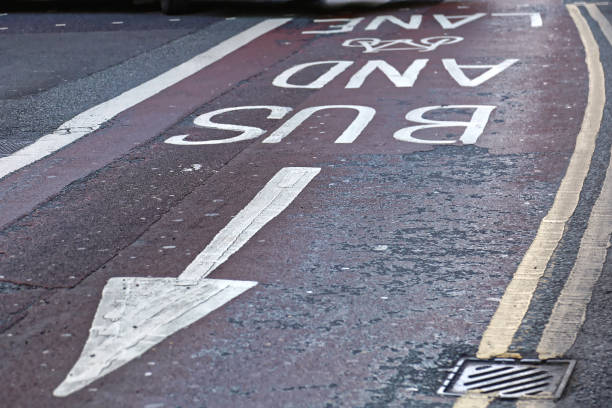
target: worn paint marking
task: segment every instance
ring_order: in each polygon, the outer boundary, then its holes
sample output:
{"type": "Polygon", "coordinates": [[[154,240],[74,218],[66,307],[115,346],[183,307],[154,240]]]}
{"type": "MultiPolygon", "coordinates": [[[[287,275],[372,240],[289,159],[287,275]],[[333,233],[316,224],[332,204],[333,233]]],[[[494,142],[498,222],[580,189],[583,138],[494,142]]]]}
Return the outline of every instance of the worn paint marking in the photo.
{"type": "Polygon", "coordinates": [[[53,395],[57,397],[65,397],[85,387],[89,384],[128,363],[179,330],[190,325],[257,284],[257,282],[205,279],[192,285],[179,285],[176,278],[112,278],[107,282],[93,320],[89,335],[79,358],[63,382],[54,390],[53,395]]]}
{"type": "Polygon", "coordinates": [[[264,187],[214,238],[178,278],[113,278],[108,281],[102,293],[102,297],[93,320],[87,341],[79,358],[65,379],[52,393],[57,397],[64,397],[73,393],[140,356],[152,347],[179,330],[192,324],[257,284],[257,282],[209,279],[204,278],[237,251],[266,224],[286,209],[315,176],[320,172],[320,168],[292,168],[282,168],[264,187]]]}
{"type": "Polygon", "coordinates": [[[586,51],[586,59],[589,75],[589,91],[587,105],[581,129],[577,137],[575,148],[551,209],[541,223],[536,236],[514,275],[490,324],[484,334],[479,347],[478,358],[488,358],[502,355],[507,352],[512,339],[526,312],[538,282],[544,271],[549,260],[562,237],[566,224],[576,208],[585,178],[589,169],[597,135],[599,130],[605,101],[604,78],[603,68],[599,59],[599,49],[587,25],[576,6],[568,5],[568,9],[578,29],[586,51]]]}
{"type": "MultiPolygon", "coordinates": [[[[536,350],[542,360],[564,355],[573,345],[586,317],[586,310],[592,296],[593,289],[601,274],[610,244],[610,235],[612,231],[612,161],[608,166],[600,194],[593,207],[588,222],[587,227],[582,238],[575,263],[555,305],[536,350]]],[[[612,46],[612,28],[610,24],[595,6],[586,6],[590,13],[598,22],[605,34],[604,26],[608,30],[606,37],[612,46]],[[598,13],[600,18],[595,17],[598,13]]]]}
{"type": "MultiPolygon", "coordinates": [[[[599,55],[599,49],[587,23],[575,5],[567,5],[569,13],[577,27],[585,49],[589,80],[588,100],[581,128],[576,140],[575,148],[551,209],[541,223],[535,238],[516,271],[502,298],[499,306],[481,340],[477,356],[481,358],[489,358],[506,354],[514,336],[524,317],[536,288],[537,284],[562,236],[567,222],[576,208],[581,190],[589,168],[602,118],[605,101],[605,78],[599,55]]],[[[475,398],[465,395],[457,400],[454,407],[486,408],[491,400],[484,398],[475,398]]],[[[524,407],[537,405],[519,405],[524,407]]]]}
{"type": "Polygon", "coordinates": [[[531,27],[542,27],[543,23],[540,13],[536,12],[511,12],[507,13],[492,13],[491,15],[495,17],[511,17],[530,16],[530,21],[531,27]]]}
{"type": "Polygon", "coordinates": [[[268,19],[224,41],[210,49],[142,84],[85,111],[64,123],[53,133],[43,136],[32,144],[6,157],[0,158],[0,179],[11,173],[37,161],[51,154],[69,144],[97,130],[101,125],[122,112],[140,103],[219,60],[259,37],[291,20],[292,19],[268,19]]]}
{"type": "Polygon", "coordinates": [[[469,392],[468,394],[464,395],[457,399],[453,406],[455,408],[483,408],[487,407],[494,398],[491,397],[485,394],[481,394],[476,392],[469,392]]]}
{"type": "Polygon", "coordinates": [[[291,167],[283,169],[276,174],[245,208],[240,211],[213,239],[210,243],[185,270],[179,277],[180,282],[190,283],[206,277],[217,267],[226,261],[231,255],[237,251],[261,228],[285,209],[320,171],[320,168],[298,168],[291,167]]]}
{"type": "Polygon", "coordinates": [[[555,403],[554,401],[548,400],[537,400],[533,399],[535,400],[521,400],[517,401],[517,405],[516,403],[517,408],[554,408],[556,404],[555,403]]]}
{"type": "Polygon", "coordinates": [[[598,24],[602,32],[610,44],[612,45],[612,25],[601,12],[598,7],[594,4],[588,4],[585,6],[591,16],[598,24]]]}

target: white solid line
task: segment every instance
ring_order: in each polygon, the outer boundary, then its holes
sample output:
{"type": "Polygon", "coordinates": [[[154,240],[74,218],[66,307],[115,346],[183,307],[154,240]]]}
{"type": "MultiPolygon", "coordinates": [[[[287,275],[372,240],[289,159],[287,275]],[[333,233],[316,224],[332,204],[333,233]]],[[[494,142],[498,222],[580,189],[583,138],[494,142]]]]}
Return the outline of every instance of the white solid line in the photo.
{"type": "Polygon", "coordinates": [[[286,18],[279,18],[266,20],[226,40],[204,52],[158,76],[107,101],[93,107],[83,112],[61,125],[55,132],[41,137],[34,143],[6,157],[0,158],[0,179],[11,173],[47,156],[67,145],[97,130],[102,124],[115,116],[212,64],[259,37],[291,20],[286,18]]]}
{"type": "Polygon", "coordinates": [[[213,239],[209,244],[184,271],[179,277],[179,280],[189,283],[204,278],[236,252],[256,233],[267,223],[274,218],[288,206],[315,176],[320,172],[320,168],[311,168],[289,167],[280,170],[252,200],[249,204],[234,217],[213,239]]]}

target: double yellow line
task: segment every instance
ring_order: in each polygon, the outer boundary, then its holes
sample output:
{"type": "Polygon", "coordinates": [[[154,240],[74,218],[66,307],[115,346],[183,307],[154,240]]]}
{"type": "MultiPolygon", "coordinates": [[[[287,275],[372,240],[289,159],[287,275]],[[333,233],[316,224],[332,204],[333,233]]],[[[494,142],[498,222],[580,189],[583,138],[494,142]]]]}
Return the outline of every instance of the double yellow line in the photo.
{"type": "MultiPolygon", "coordinates": [[[[585,49],[589,80],[588,102],[581,128],[576,140],[575,148],[551,209],[541,222],[536,236],[517,269],[501,300],[500,304],[481,340],[477,354],[478,358],[507,357],[521,357],[509,351],[512,340],[526,313],[538,283],[563,235],[568,221],[576,209],[584,182],[588,173],[602,119],[605,100],[605,79],[598,46],[587,22],[576,5],[567,5],[567,9],[577,28],[585,49]]],[[[612,164],[608,168],[601,192],[593,208],[581,242],[576,261],[550,316],[536,351],[541,359],[563,356],[572,346],[585,319],[587,306],[590,301],[593,288],[601,274],[612,230],[612,164]]],[[[490,397],[475,393],[461,397],[454,403],[454,408],[484,408],[489,405],[490,397]]],[[[585,6],[612,46],[612,27],[594,3],[585,6]]],[[[536,408],[553,407],[555,402],[539,400],[523,400],[518,402],[518,408],[536,408]]]]}

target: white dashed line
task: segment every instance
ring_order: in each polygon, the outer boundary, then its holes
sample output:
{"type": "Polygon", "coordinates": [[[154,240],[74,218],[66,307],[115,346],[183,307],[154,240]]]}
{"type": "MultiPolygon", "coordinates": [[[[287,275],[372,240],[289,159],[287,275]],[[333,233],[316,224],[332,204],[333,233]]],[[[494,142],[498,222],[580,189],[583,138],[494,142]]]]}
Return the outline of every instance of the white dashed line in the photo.
{"type": "Polygon", "coordinates": [[[0,17],[5,16],[9,15],[6,13],[0,13],[0,17]]]}
{"type": "Polygon", "coordinates": [[[64,23],[58,23],[60,24],[55,24],[56,27],[64,27],[67,25],[64,23]]]}
{"type": "Polygon", "coordinates": [[[8,27],[0,27],[0,31],[4,30],[8,30],[8,27]]]}
{"type": "Polygon", "coordinates": [[[125,23],[122,21],[115,21],[110,24],[116,25],[119,25],[125,23]]]}
{"type": "Polygon", "coordinates": [[[182,20],[179,18],[171,18],[167,21],[174,22],[178,22],[182,20]]]}

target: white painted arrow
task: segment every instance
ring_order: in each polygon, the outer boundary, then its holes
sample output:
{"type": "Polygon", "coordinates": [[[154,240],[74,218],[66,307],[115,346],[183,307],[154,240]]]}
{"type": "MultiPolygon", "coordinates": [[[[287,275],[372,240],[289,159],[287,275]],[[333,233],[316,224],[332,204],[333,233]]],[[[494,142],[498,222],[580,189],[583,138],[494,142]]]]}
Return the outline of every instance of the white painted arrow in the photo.
{"type": "Polygon", "coordinates": [[[138,357],[170,335],[195,322],[257,284],[258,282],[209,279],[204,278],[237,251],[261,228],[285,209],[320,171],[320,168],[283,168],[275,175],[244,209],[239,212],[214,238],[178,278],[111,278],[105,286],[87,341],[79,358],[65,379],[52,393],[57,397],[64,397],[80,389],[138,357]]]}

